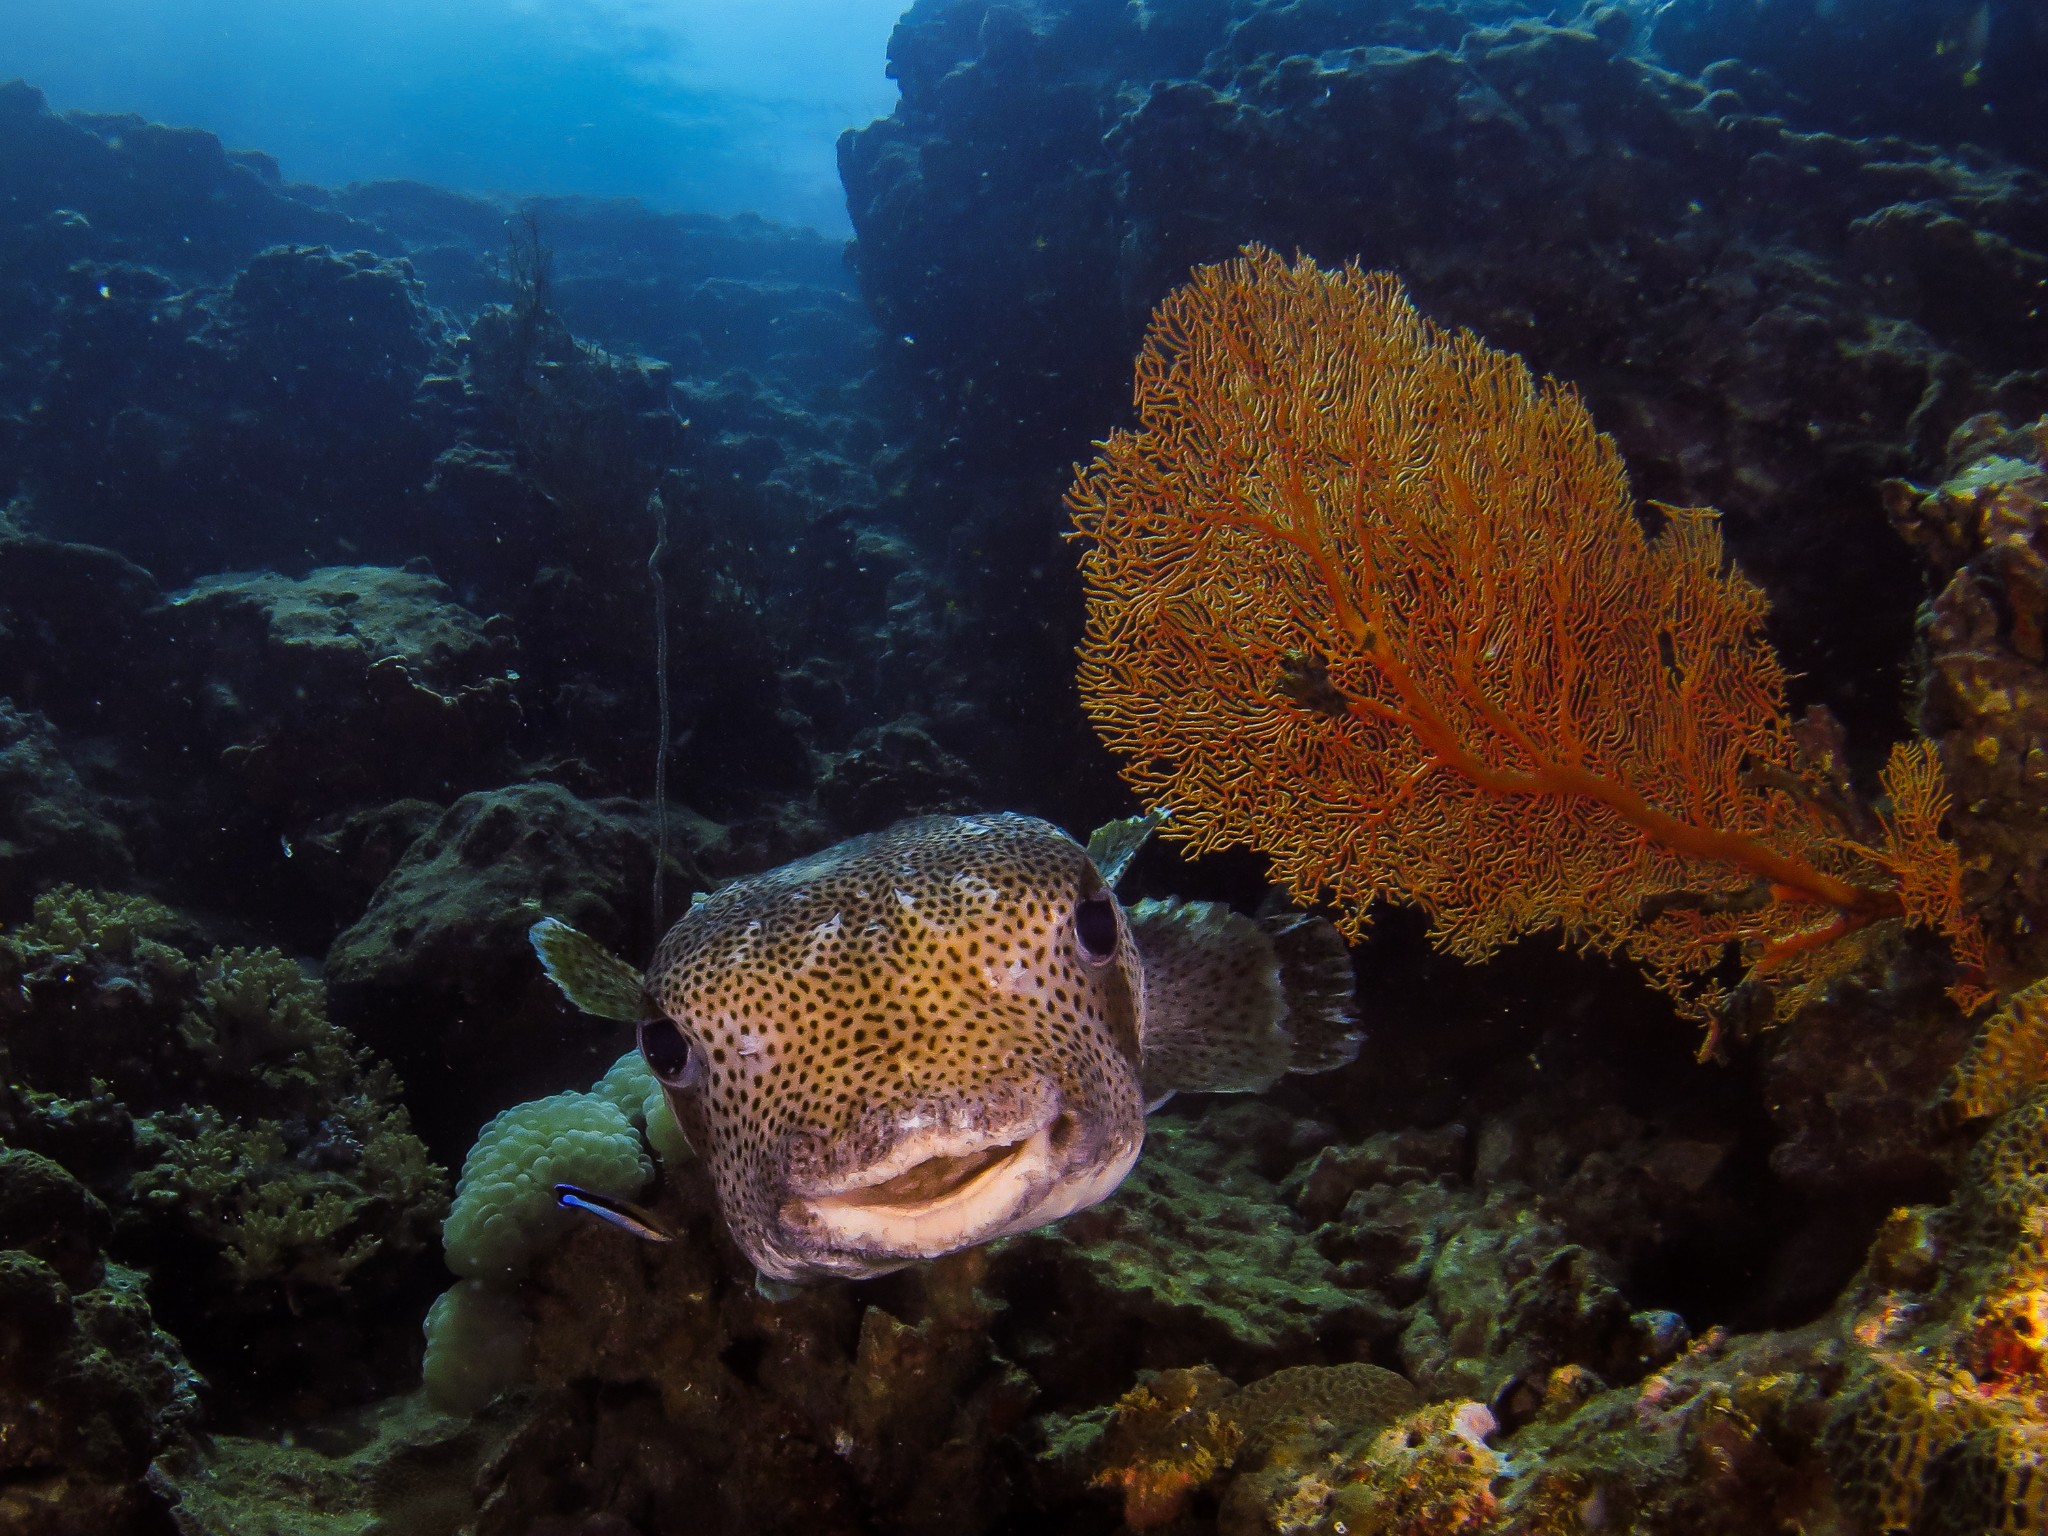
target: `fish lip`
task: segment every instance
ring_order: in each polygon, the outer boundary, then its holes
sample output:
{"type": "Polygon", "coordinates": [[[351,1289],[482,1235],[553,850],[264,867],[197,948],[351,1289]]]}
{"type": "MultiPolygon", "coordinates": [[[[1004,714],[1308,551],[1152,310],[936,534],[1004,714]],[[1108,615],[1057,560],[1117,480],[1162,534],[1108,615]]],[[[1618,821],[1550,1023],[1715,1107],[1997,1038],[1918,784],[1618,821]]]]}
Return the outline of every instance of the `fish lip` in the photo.
{"type": "Polygon", "coordinates": [[[1032,1106],[1029,1113],[992,1125],[933,1125],[922,1131],[898,1137],[883,1155],[855,1169],[807,1179],[791,1178],[788,1192],[806,1204],[821,1200],[859,1199],[860,1192],[897,1181],[927,1165],[942,1159],[963,1160],[1000,1148],[1017,1149],[1053,1125],[1063,1112],[1056,1095],[1032,1106]]]}
{"type": "Polygon", "coordinates": [[[941,1094],[878,1105],[841,1132],[828,1136],[809,1131],[792,1136],[783,1148],[780,1187],[782,1198],[800,1202],[840,1195],[897,1178],[924,1161],[938,1157],[967,1157],[996,1144],[1022,1142],[1056,1119],[1065,1107],[1058,1085],[1043,1076],[1029,1074],[981,1085],[974,1095],[941,1094]]]}
{"type": "Polygon", "coordinates": [[[804,1267],[814,1272],[881,1273],[915,1259],[936,1257],[1056,1220],[1102,1198],[1121,1182],[1138,1154],[1143,1135],[1124,1138],[1061,1105],[1056,1094],[1028,1119],[994,1127],[933,1128],[929,1134],[901,1140],[884,1156],[855,1171],[791,1194],[783,1208],[785,1232],[803,1233],[804,1267]],[[958,1164],[926,1184],[915,1177],[940,1159],[958,1164]]]}

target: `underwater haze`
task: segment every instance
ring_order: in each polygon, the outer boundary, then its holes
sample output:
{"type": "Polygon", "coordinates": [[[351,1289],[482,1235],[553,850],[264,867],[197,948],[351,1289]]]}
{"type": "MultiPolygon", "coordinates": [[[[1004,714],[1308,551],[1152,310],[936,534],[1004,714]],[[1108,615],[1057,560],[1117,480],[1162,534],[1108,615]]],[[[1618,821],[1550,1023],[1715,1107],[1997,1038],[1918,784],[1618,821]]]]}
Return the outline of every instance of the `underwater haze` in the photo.
{"type": "Polygon", "coordinates": [[[59,108],[129,112],[215,131],[232,147],[260,148],[278,157],[287,178],[323,183],[402,177],[475,191],[637,196],[657,206],[725,213],[752,212],[842,233],[847,226],[831,150],[837,133],[887,113],[896,95],[881,58],[900,0],[174,0],[10,0],[0,25],[0,75],[34,80],[59,108]]]}
{"type": "Polygon", "coordinates": [[[2048,1536],[2048,7],[2039,0],[908,0],[0,0],[0,1536],[2048,1536]]]}

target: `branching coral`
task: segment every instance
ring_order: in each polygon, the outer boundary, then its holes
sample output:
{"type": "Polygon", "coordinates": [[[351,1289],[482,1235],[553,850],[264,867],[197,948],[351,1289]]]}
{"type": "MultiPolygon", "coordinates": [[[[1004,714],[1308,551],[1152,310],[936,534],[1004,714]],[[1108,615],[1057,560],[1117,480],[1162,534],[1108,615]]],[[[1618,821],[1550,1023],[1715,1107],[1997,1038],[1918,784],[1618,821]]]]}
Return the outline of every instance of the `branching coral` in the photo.
{"type": "Polygon", "coordinates": [[[294,1161],[275,1121],[236,1122],[206,1107],[153,1117],[146,1133],[160,1160],[137,1175],[132,1188],[145,1203],[173,1213],[218,1246],[236,1283],[246,1286],[279,1281],[296,1297],[307,1289],[342,1289],[350,1273],[379,1251],[385,1241],[374,1218],[388,1197],[408,1192],[376,1190],[338,1173],[313,1171],[294,1161]]]}
{"type": "Polygon", "coordinates": [[[394,1076],[327,1018],[322,988],[285,955],[271,949],[215,949],[196,957],[154,935],[186,939],[190,930],[172,912],[144,899],[62,888],[38,899],[32,920],[0,938],[0,1046],[10,1071],[0,1099],[0,1129],[73,1168],[119,1214],[132,1244],[175,1259],[158,1265],[159,1305],[197,1355],[215,1329],[232,1334],[233,1368],[289,1357],[302,1378],[309,1356],[303,1336],[276,1348],[268,1334],[318,1310],[327,1321],[377,1305],[378,1293],[403,1279],[411,1255],[425,1252],[446,1204],[446,1179],[411,1129],[394,1076]]]}
{"type": "Polygon", "coordinates": [[[167,908],[145,897],[91,891],[64,885],[37,896],[30,920],[0,937],[0,977],[16,983],[26,992],[32,983],[75,969],[109,964],[155,962],[176,973],[188,966],[180,952],[150,936],[178,925],[178,918],[167,908]]]}
{"type": "Polygon", "coordinates": [[[1780,988],[1781,1012],[1854,957],[1850,936],[1901,918],[1946,932],[1966,970],[1958,996],[1974,1004],[1982,938],[1961,906],[1959,860],[1938,829],[1948,798],[1928,744],[1897,747],[1883,776],[1888,803],[1872,827],[1844,824],[1827,785],[1802,757],[1784,707],[1784,675],[1763,634],[1765,594],[1726,563],[1713,513],[1668,507],[1654,537],[1636,519],[1619,456],[1566,386],[1534,382],[1520,360],[1422,320],[1390,276],[1288,263],[1256,246],[1240,260],[1204,269],[1160,304],[1136,366],[1139,431],[1114,433],[1071,488],[1090,600],[1079,682],[1087,709],[1146,800],[1173,808],[1172,830],[1202,851],[1246,842],[1264,849],[1296,898],[1333,897],[1354,935],[1379,898],[1418,902],[1451,953],[1480,958],[1514,935],[1556,925],[1579,944],[1630,954],[1685,1007],[1709,1017],[1726,993],[1710,976],[1730,944],[1780,988]]]}

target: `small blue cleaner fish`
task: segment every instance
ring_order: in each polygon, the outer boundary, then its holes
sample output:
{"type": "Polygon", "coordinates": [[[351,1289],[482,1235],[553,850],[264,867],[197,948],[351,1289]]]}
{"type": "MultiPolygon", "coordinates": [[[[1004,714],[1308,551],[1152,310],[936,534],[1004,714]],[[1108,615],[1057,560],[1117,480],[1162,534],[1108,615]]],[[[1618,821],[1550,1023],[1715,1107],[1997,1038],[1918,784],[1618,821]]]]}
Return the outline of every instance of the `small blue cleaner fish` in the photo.
{"type": "Polygon", "coordinates": [[[710,1175],[727,1226],[768,1283],[868,1277],[1058,1220],[1112,1193],[1140,1155],[1145,1113],[1179,1090],[1252,1091],[1295,1071],[1324,1071],[1354,1058],[1359,1038],[1348,949],[1329,923],[1292,912],[1255,920],[1213,903],[1119,901],[1112,886],[1157,819],[1106,827],[1087,848],[1043,820],[1009,814],[916,818],[701,896],[661,942],[644,976],[554,918],[535,924],[530,937],[547,973],[581,1010],[637,1024],[640,1051],[710,1175]]]}
{"type": "Polygon", "coordinates": [[[674,1242],[674,1234],[665,1229],[652,1214],[631,1203],[582,1189],[572,1184],[555,1184],[553,1189],[558,1205],[564,1208],[582,1210],[644,1240],[657,1243],[674,1242]]]}

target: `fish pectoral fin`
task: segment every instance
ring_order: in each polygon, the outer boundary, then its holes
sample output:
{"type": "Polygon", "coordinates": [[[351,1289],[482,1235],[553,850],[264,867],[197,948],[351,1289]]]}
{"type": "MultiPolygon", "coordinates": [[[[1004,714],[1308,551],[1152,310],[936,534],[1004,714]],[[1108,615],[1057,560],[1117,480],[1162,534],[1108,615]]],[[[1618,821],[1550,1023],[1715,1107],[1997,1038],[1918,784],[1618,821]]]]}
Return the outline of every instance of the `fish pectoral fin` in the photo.
{"type": "Polygon", "coordinates": [[[780,1303],[792,1300],[801,1294],[804,1288],[785,1281],[774,1279],[757,1270],[755,1276],[755,1288],[758,1295],[771,1303],[780,1303]]]}
{"type": "Polygon", "coordinates": [[[1239,1092],[1263,1090],[1288,1073],[1329,1070],[1354,1058],[1360,1041],[1349,953],[1341,937],[1325,921],[1292,911],[1254,920],[1215,902],[1143,901],[1126,910],[1143,966],[1144,999],[1140,1078],[1148,1102],[1177,1091],[1239,1092]]]}
{"type": "Polygon", "coordinates": [[[641,974],[587,935],[556,918],[544,917],[529,928],[529,939],[546,975],[576,1009],[596,1017],[637,1023],[647,1012],[641,974]]]}

